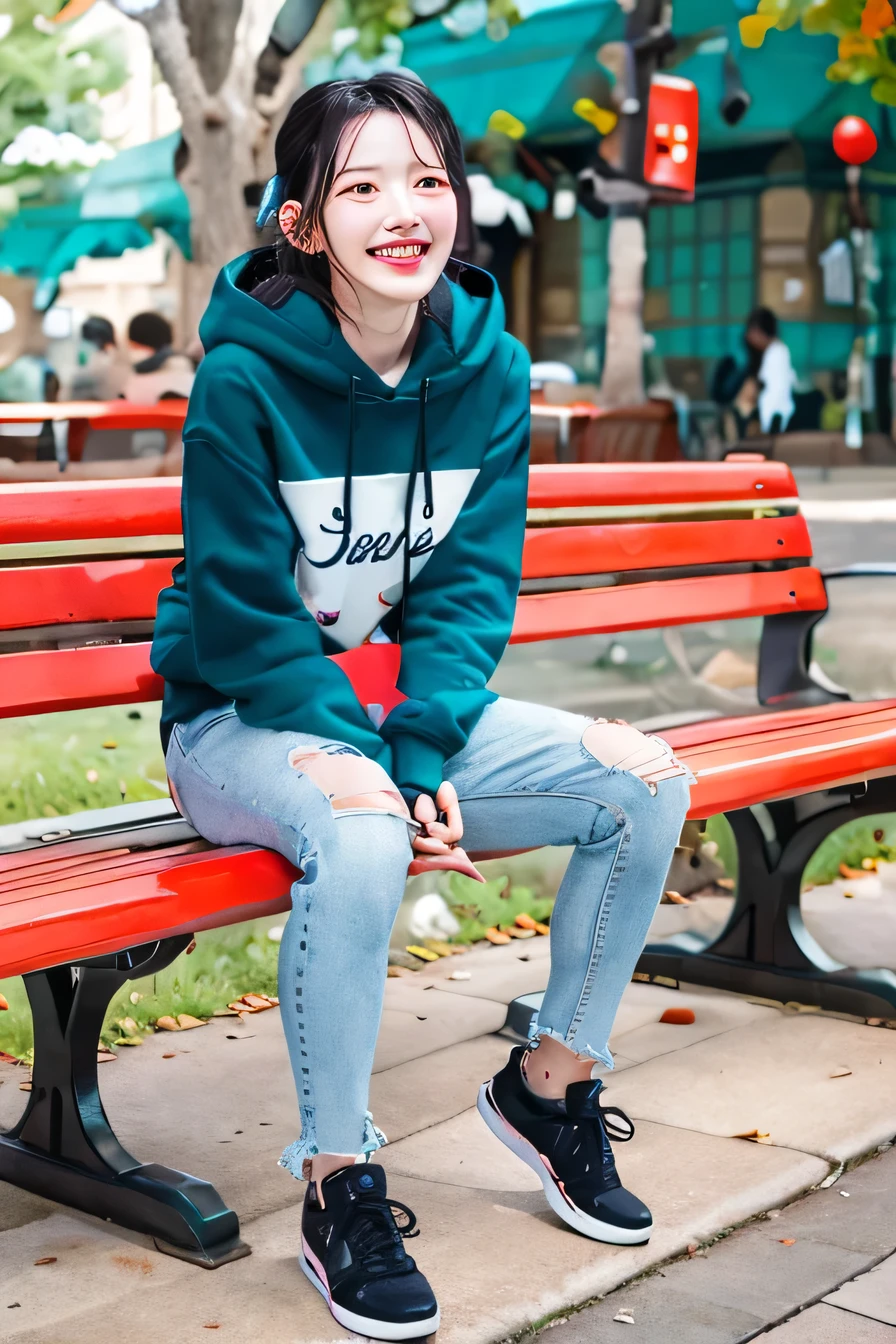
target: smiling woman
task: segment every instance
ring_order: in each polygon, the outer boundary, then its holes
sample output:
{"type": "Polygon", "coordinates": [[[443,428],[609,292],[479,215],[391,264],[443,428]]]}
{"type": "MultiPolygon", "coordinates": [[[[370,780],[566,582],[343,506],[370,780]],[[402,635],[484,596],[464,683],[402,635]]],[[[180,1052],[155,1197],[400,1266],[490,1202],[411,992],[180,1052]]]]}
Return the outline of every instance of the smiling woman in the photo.
{"type": "Polygon", "coordinates": [[[486,852],[549,844],[575,846],[552,921],[552,973],[538,1026],[479,1096],[482,1118],[517,1156],[537,1155],[547,1199],[572,1228],[617,1245],[644,1242],[651,1233],[650,1213],[617,1176],[593,1066],[612,1063],[606,1039],[655,910],[687,807],[687,779],[666,746],[631,729],[499,698],[487,688],[510,635],[520,582],[528,478],[530,357],[507,330],[495,277],[452,256],[463,168],[459,132],[443,104],[415,78],[390,73],[313,87],[291,108],[276,142],[277,171],[260,212],[279,223],[279,243],[234,260],[220,275],[200,331],[205,349],[184,429],[184,562],[159,600],[152,664],[166,681],[162,726],[171,790],[199,833],[217,844],[258,844],[285,854],[301,871],[280,950],[280,1000],[303,1128],[280,1164],[308,1184],[302,1217],[301,1267],[342,1325],[368,1337],[409,1340],[436,1330],[440,1316],[432,1289],[403,1246],[383,1167],[368,1160],[385,1141],[367,1108],[391,930],[408,872],[454,869],[478,877],[460,841],[486,852]]]}

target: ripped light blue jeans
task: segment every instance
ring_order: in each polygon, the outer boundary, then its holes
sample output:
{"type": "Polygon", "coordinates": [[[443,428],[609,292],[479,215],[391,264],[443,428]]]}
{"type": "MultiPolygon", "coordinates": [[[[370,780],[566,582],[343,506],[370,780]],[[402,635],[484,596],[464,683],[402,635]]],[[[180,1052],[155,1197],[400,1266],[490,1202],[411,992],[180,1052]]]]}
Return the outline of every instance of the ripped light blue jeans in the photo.
{"type": "MultiPolygon", "coordinates": [[[[165,762],[182,811],[203,836],[218,844],[251,843],[278,851],[303,870],[292,889],[293,906],[280,947],[279,985],[282,1019],[297,1088],[302,1137],[284,1152],[279,1163],[301,1178],[303,1159],[319,1152],[369,1154],[386,1141],[368,1110],[369,1081],[381,1015],[391,929],[402,898],[411,851],[410,830],[401,816],[355,808],[338,811],[321,788],[289,760],[296,750],[358,757],[354,749],[307,735],[247,727],[232,709],[213,709],[174,727],[165,762]]],[[[613,1067],[607,1042],[624,988],[630,980],[661,894],[687,809],[688,773],[672,761],[673,771],[650,785],[633,770],[599,760],[600,740],[594,721],[555,709],[501,699],[488,706],[464,749],[446,763],[445,775],[458,791],[469,852],[574,845],[551,921],[551,973],[533,1039],[548,1034],[578,1053],[613,1067]]]]}

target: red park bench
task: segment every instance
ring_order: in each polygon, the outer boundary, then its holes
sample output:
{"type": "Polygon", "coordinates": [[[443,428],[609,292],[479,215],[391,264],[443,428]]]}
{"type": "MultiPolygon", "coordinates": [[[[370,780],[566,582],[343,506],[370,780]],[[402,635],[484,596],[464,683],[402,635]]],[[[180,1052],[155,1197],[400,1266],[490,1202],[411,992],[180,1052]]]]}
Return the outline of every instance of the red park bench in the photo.
{"type": "MultiPolygon", "coordinates": [[[[696,775],[690,817],[727,813],[740,846],[737,899],[725,931],[709,946],[691,937],[645,949],[641,972],[865,1015],[896,1016],[896,974],[842,967],[816,945],[800,918],[800,877],[807,859],[825,836],[850,818],[896,809],[896,700],[860,704],[812,678],[812,629],[828,608],[823,575],[810,563],[811,547],[792,475],[780,462],[533,467],[530,479],[530,523],[513,641],[521,642],[763,616],[757,694],[766,711],[674,728],[666,735],[696,775]]],[[[33,1087],[21,1121],[0,1137],[0,1178],[155,1237],[158,1248],[211,1268],[246,1253],[237,1218],[210,1184],[156,1164],[142,1164],[118,1144],[98,1093],[96,1047],[107,1004],[125,981],[169,965],[198,931],[286,911],[295,870],[279,855],[247,846],[217,847],[200,839],[167,800],[28,824],[0,856],[0,976],[24,975],[35,1023],[33,1087]]],[[[10,486],[0,491],[0,718],[159,699],[163,687],[148,663],[157,598],[182,550],[178,479],[10,486]]]]}

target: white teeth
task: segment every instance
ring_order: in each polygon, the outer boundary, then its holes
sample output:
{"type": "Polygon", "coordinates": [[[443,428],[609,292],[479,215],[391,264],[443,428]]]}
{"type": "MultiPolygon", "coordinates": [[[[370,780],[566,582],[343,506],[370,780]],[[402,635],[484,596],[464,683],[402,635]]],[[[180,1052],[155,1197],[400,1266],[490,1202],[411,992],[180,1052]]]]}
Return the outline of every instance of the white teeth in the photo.
{"type": "Polygon", "coordinates": [[[423,250],[421,245],[416,244],[401,247],[379,248],[375,250],[375,255],[380,256],[403,257],[413,257],[421,255],[423,250]]]}

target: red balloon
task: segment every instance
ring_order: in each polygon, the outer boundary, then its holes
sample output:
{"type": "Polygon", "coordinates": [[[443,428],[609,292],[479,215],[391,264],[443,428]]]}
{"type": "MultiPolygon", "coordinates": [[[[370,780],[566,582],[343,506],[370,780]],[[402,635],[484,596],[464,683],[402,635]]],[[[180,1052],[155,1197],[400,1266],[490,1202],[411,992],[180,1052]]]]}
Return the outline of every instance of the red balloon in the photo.
{"type": "Polygon", "coordinates": [[[833,133],[833,149],[841,160],[850,165],[861,165],[871,158],[877,150],[877,138],[872,128],[863,118],[851,114],[842,118],[835,127],[833,133]]]}

